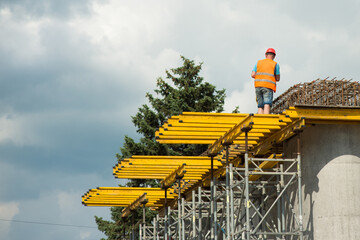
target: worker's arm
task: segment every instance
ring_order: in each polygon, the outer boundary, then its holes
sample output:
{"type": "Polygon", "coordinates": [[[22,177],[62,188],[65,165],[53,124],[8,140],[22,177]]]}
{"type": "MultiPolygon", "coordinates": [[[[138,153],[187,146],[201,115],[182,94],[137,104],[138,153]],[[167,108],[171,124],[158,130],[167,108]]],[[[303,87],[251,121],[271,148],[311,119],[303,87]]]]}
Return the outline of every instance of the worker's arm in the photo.
{"type": "Polygon", "coordinates": [[[254,71],[252,71],[251,76],[253,78],[255,78],[256,72],[254,71]]]}
{"type": "Polygon", "coordinates": [[[279,64],[276,64],[275,69],[275,74],[274,72],[275,78],[277,82],[280,81],[280,69],[279,64]]]}

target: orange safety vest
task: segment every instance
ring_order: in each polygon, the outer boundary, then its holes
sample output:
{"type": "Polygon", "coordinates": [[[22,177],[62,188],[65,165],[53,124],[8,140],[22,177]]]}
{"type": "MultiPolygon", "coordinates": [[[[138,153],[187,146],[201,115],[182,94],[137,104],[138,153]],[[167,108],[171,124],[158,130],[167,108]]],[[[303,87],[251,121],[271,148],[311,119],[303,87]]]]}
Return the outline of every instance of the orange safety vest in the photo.
{"type": "Polygon", "coordinates": [[[276,92],[276,85],[275,72],[276,62],[270,59],[262,59],[264,60],[259,60],[257,64],[257,69],[255,77],[255,87],[263,87],[271,89],[275,92],[276,92]]]}

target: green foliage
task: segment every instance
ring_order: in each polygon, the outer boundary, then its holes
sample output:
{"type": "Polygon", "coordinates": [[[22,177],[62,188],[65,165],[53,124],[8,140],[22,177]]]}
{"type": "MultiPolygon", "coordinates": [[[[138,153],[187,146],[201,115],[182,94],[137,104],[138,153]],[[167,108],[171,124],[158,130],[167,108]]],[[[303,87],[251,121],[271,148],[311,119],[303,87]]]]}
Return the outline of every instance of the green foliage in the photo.
{"type": "MultiPolygon", "coordinates": [[[[145,94],[151,106],[145,104],[140,107],[136,115],[132,117],[132,122],[137,128],[137,132],[142,135],[138,143],[131,138],[125,135],[123,146],[120,148],[121,154],[116,154],[118,161],[133,155],[191,155],[195,156],[199,155],[207,149],[207,145],[187,145],[183,144],[169,145],[160,144],[155,141],[155,132],[158,127],[164,124],[165,120],[173,115],[178,115],[185,111],[198,112],[222,112],[225,98],[225,90],[216,90],[215,86],[203,81],[203,78],[199,75],[201,70],[202,64],[196,65],[193,61],[181,56],[184,65],[177,68],[166,71],[166,81],[161,78],[157,78],[157,87],[154,91],[158,97],[156,97],[149,93],[145,94]]],[[[101,231],[107,236],[109,240],[121,239],[122,234],[129,232],[131,227],[131,218],[120,219],[122,208],[114,207],[110,209],[113,222],[104,220],[101,218],[95,217],[98,228],[101,231]]],[[[153,180],[134,179],[129,181],[126,185],[131,187],[144,186],[158,187],[158,182],[153,180]]],[[[146,221],[150,222],[153,218],[155,213],[147,209],[146,221]]],[[[137,209],[135,216],[135,223],[141,218],[142,214],[141,209],[137,209]]]]}
{"type": "Polygon", "coordinates": [[[232,113],[240,113],[239,106],[236,106],[234,110],[233,109],[232,113]]]}

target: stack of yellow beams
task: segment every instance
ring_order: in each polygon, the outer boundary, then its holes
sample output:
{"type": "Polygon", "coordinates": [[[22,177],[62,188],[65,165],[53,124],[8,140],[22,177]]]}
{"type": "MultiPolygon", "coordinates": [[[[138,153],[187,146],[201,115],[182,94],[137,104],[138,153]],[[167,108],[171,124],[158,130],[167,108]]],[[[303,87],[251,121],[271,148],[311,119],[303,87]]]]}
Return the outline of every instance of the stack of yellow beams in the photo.
{"type": "Polygon", "coordinates": [[[188,144],[212,144],[227,131],[243,119],[247,114],[214,113],[185,112],[178,116],[173,116],[167,120],[167,121],[156,133],[157,141],[160,143],[165,143],[169,144],[181,142],[185,142],[188,144]]]}
{"type": "Polygon", "coordinates": [[[156,133],[156,138],[159,143],[170,144],[209,144],[216,145],[216,147],[211,146],[211,154],[215,155],[222,150],[223,138],[224,135],[229,132],[234,132],[234,128],[238,128],[237,133],[238,135],[229,142],[229,144],[233,143],[239,145],[238,149],[239,153],[243,153],[245,149],[245,133],[241,131],[245,123],[252,128],[248,135],[248,141],[249,147],[253,147],[270,135],[284,127],[292,121],[284,116],[274,115],[233,114],[213,113],[198,113],[186,112],[180,115],[170,118],[156,133]]]}
{"type": "MultiPolygon", "coordinates": [[[[224,145],[237,144],[236,148],[232,147],[230,153],[230,161],[240,165],[240,160],[236,156],[245,153],[245,131],[248,135],[248,145],[251,152],[255,155],[268,154],[273,146],[282,142],[294,135],[296,130],[300,130],[307,125],[318,124],[360,124],[360,108],[341,108],[291,107],[279,115],[236,114],[216,113],[202,113],[186,112],[178,116],[171,117],[156,133],[157,142],[167,144],[211,144],[205,155],[217,156],[214,162],[215,176],[221,176],[224,172],[223,164],[220,160],[224,161],[224,145]]],[[[185,181],[181,187],[183,192],[197,184],[204,184],[209,183],[210,157],[150,156],[134,156],[123,161],[114,167],[113,171],[116,178],[141,179],[160,179],[165,186],[169,186],[174,182],[177,175],[181,175],[185,181]]],[[[148,196],[150,188],[129,188],[115,192],[112,188],[100,188],[91,190],[83,196],[83,203],[88,206],[128,206],[136,201],[146,192],[148,196]]],[[[157,208],[164,205],[164,190],[154,189],[154,191],[161,191],[163,195],[158,195],[146,205],[157,208]]],[[[277,163],[273,161],[265,161],[259,167],[263,169],[272,168],[277,163]]],[[[174,189],[169,189],[168,198],[174,198],[174,189]]],[[[250,180],[257,180],[260,175],[253,175],[250,180]]]]}
{"type": "MultiPolygon", "coordinates": [[[[184,166],[185,172],[184,170],[183,179],[186,180],[201,180],[204,175],[208,172],[211,167],[211,157],[187,156],[132,156],[131,158],[127,158],[123,160],[113,168],[113,173],[116,178],[135,179],[153,179],[164,180],[172,174],[181,167],[184,166]]],[[[222,166],[222,163],[219,161],[214,161],[214,170],[222,166]]]]}
{"type": "Polygon", "coordinates": [[[245,130],[249,130],[248,135],[248,140],[249,148],[255,151],[255,154],[264,154],[268,152],[270,148],[265,149],[264,144],[269,145],[268,137],[279,135],[272,143],[280,143],[293,135],[293,130],[302,128],[306,124],[330,124],[359,123],[360,119],[360,108],[341,108],[291,107],[279,115],[239,114],[205,113],[198,113],[186,112],[178,116],[171,117],[156,133],[157,142],[167,144],[212,144],[206,153],[210,155],[216,155],[223,149],[225,144],[238,144],[240,153],[244,153],[245,149],[245,130]]]}
{"type": "MultiPolygon", "coordinates": [[[[296,130],[300,130],[307,125],[318,124],[360,124],[360,108],[298,107],[291,107],[279,115],[237,114],[197,113],[184,113],[178,116],[173,117],[156,132],[157,140],[160,143],[188,144],[193,143],[201,144],[210,143],[212,144],[204,155],[221,155],[224,159],[224,145],[231,144],[238,144],[236,155],[242,155],[245,151],[245,147],[244,143],[245,137],[245,132],[248,131],[248,145],[251,152],[256,155],[268,154],[273,146],[282,142],[294,135],[296,130]],[[211,133],[214,133],[217,126],[219,126],[219,131],[223,131],[222,135],[214,141],[215,135],[212,136],[203,134],[211,128],[211,133]],[[190,141],[187,139],[201,135],[207,136],[195,141],[190,141]],[[228,123],[235,120],[231,116],[239,120],[237,123],[228,123]],[[221,126],[227,126],[223,129],[221,126]],[[179,135],[179,137],[174,136],[179,135]]],[[[225,173],[225,169],[221,168],[214,172],[216,177],[220,176],[225,173]]],[[[209,185],[209,174],[203,180],[204,185],[209,185]]],[[[264,163],[261,167],[268,168],[270,161],[264,163]]],[[[234,154],[234,150],[230,154],[234,154]]]]}
{"type": "MultiPolygon", "coordinates": [[[[156,138],[159,143],[170,144],[176,144],[180,143],[189,144],[213,144],[229,130],[249,116],[249,114],[213,113],[185,112],[180,115],[171,117],[156,133],[156,138]]],[[[279,130],[281,128],[277,126],[278,118],[276,115],[262,115],[264,119],[268,119],[268,125],[272,125],[265,128],[261,126],[254,129],[248,139],[250,145],[255,144],[258,139],[264,136],[264,133],[268,134],[275,130],[279,130]]],[[[233,144],[244,144],[244,134],[233,140],[233,144]]]]}
{"type": "MultiPolygon", "coordinates": [[[[95,189],[90,189],[87,193],[82,196],[82,203],[87,206],[113,206],[126,207],[130,205],[145,193],[146,193],[146,198],[149,202],[145,206],[152,207],[158,207],[162,206],[163,199],[165,198],[165,191],[160,188],[129,187],[99,187],[95,189]]],[[[172,189],[167,189],[167,198],[173,199],[177,196],[172,189]]]]}

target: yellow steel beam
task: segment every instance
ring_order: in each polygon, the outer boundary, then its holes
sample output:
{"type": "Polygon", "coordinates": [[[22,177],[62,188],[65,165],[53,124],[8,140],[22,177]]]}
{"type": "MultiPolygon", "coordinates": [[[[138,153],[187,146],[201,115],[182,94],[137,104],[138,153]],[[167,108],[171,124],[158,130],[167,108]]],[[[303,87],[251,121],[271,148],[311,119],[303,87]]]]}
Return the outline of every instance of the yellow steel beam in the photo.
{"type": "Polygon", "coordinates": [[[215,127],[186,127],[181,125],[179,126],[170,126],[164,125],[164,127],[160,127],[158,131],[156,133],[178,132],[180,131],[197,132],[220,132],[222,133],[227,131],[230,127],[219,126],[215,127]]]}
{"type": "Polygon", "coordinates": [[[184,163],[191,166],[202,166],[211,164],[210,160],[189,160],[177,161],[157,160],[159,161],[153,160],[145,160],[143,161],[133,160],[132,159],[131,164],[120,164],[115,166],[114,169],[118,169],[120,170],[126,167],[137,166],[144,166],[142,167],[152,166],[161,168],[165,167],[172,168],[177,167],[182,164],[184,163]]]}
{"type": "Polygon", "coordinates": [[[214,137],[218,137],[223,135],[224,131],[195,131],[195,129],[191,131],[177,130],[179,131],[161,131],[161,129],[155,134],[160,138],[161,138],[164,136],[205,136],[214,137]]]}
{"type": "Polygon", "coordinates": [[[219,127],[224,128],[226,127],[229,128],[233,127],[236,124],[228,123],[221,124],[207,123],[185,123],[174,122],[170,123],[164,124],[164,128],[169,127],[184,127],[201,128],[215,128],[219,127]]]}
{"type": "Polygon", "coordinates": [[[178,178],[183,178],[186,172],[185,166],[186,166],[185,164],[181,166],[169,175],[163,180],[160,183],[162,188],[167,188],[171,186],[176,180],[178,178]]]}
{"type": "Polygon", "coordinates": [[[142,159],[140,160],[147,159],[152,159],[157,160],[161,159],[170,160],[209,160],[210,158],[206,156],[162,156],[144,155],[134,155],[130,158],[125,158],[128,159],[142,159]]]}
{"type": "Polygon", "coordinates": [[[305,127],[305,119],[298,119],[281,130],[275,133],[261,142],[252,149],[252,151],[255,155],[264,154],[268,152],[273,146],[275,144],[282,142],[290,137],[294,135],[296,130],[299,130],[305,127]]]}
{"type": "Polygon", "coordinates": [[[207,153],[208,155],[212,155],[216,154],[222,149],[224,144],[231,144],[242,132],[244,128],[250,128],[253,123],[253,115],[248,115],[248,116],[244,118],[241,122],[237,124],[231,129],[221,137],[211,146],[208,148],[207,153]]]}
{"type": "Polygon", "coordinates": [[[133,202],[122,211],[121,217],[127,217],[131,212],[137,208],[142,204],[146,203],[147,201],[146,197],[147,193],[143,193],[140,197],[133,202]]]}
{"type": "MultiPolygon", "coordinates": [[[[168,177],[173,172],[183,164],[186,164],[186,173],[184,179],[191,180],[189,179],[194,179],[198,180],[209,170],[211,165],[211,161],[209,157],[198,157],[190,156],[186,157],[180,156],[133,156],[133,157],[125,159],[113,168],[113,172],[116,177],[119,178],[146,179],[164,179],[168,177]]],[[[223,164],[218,161],[214,161],[214,169],[223,164]]]]}
{"type": "MultiPolygon", "coordinates": [[[[165,139],[166,140],[158,139],[156,141],[162,144],[215,144],[216,142],[216,140],[201,140],[183,139],[173,139],[169,140],[165,139]]],[[[236,144],[245,144],[245,141],[238,140],[234,140],[233,143],[236,144]]],[[[249,141],[249,145],[251,144],[255,144],[258,142],[254,141],[249,141]]],[[[212,151],[215,153],[216,153],[216,151],[212,151]]],[[[221,146],[221,145],[222,144],[218,145],[221,146]]],[[[221,150],[221,148],[218,149],[221,150]]]]}
{"type": "Polygon", "coordinates": [[[298,118],[305,117],[306,119],[323,120],[330,120],[353,121],[359,121],[360,119],[360,108],[355,108],[321,107],[290,107],[289,109],[284,112],[284,114],[291,118],[298,118]]]}
{"type": "MultiPolygon", "coordinates": [[[[148,201],[147,206],[152,207],[157,207],[162,206],[157,203],[164,198],[165,194],[164,190],[157,188],[137,188],[119,187],[114,188],[102,188],[92,189],[82,196],[82,201],[84,205],[89,206],[128,206],[146,192],[146,198],[148,201]]],[[[172,189],[168,189],[168,198],[171,199],[177,196],[172,189]]]]}

